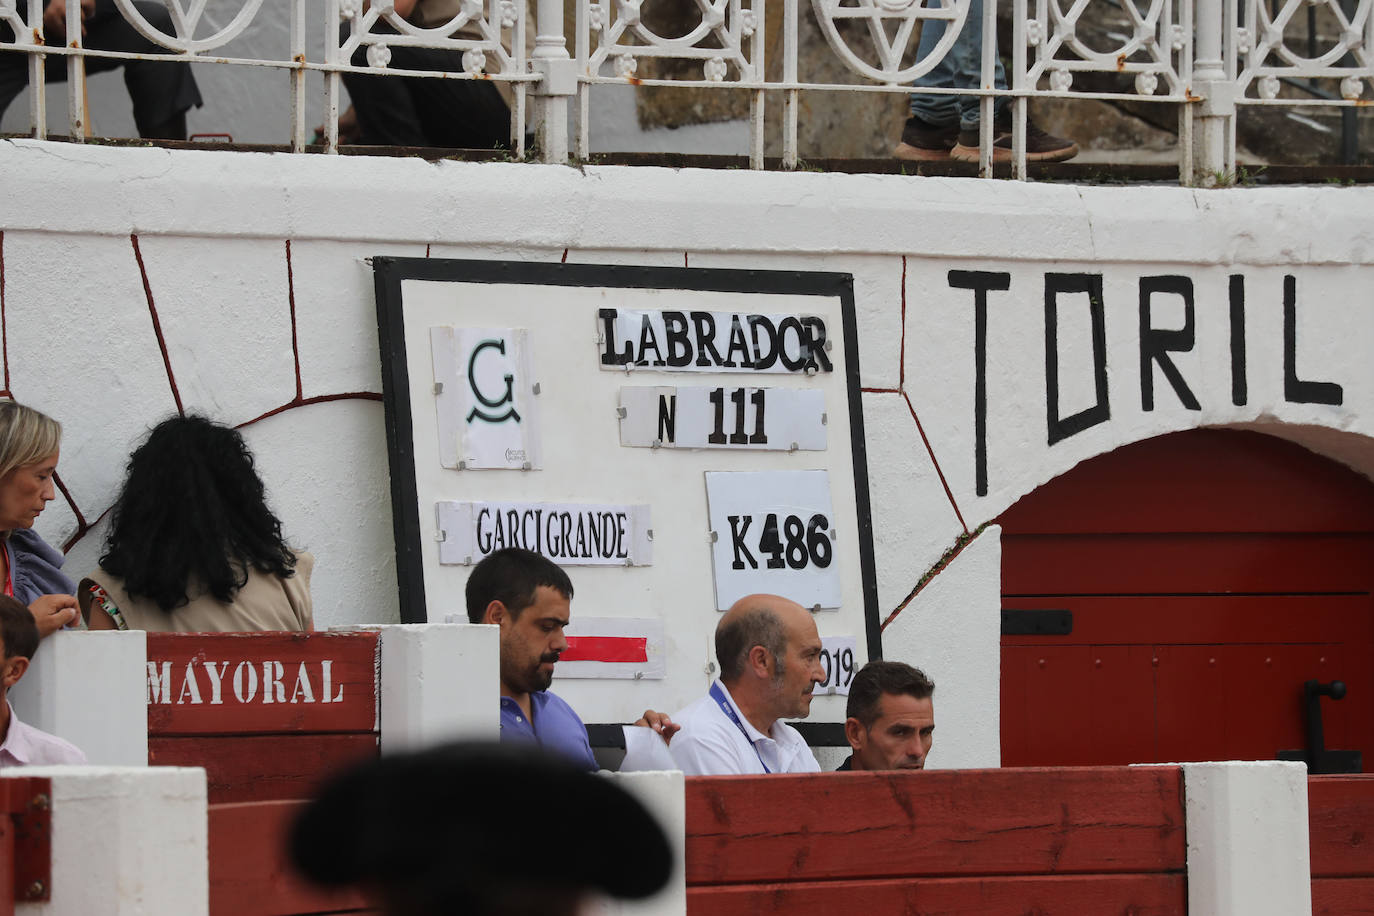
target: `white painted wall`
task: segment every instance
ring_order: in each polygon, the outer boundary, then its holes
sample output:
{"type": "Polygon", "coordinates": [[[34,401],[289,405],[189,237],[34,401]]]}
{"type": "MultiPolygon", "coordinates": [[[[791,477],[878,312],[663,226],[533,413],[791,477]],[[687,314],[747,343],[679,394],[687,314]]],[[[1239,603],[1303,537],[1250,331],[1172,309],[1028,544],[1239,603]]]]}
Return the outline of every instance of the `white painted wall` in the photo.
{"type": "MultiPolygon", "coordinates": [[[[247,429],[292,542],[317,553],[314,588],[318,626],[393,622],[397,610],[381,403],[354,395],[380,392],[371,273],[364,259],[378,253],[526,260],[845,271],[855,276],[864,403],[881,613],[890,614],[960,535],[995,517],[1019,496],[1087,458],[1140,438],[1203,424],[1248,426],[1294,439],[1370,474],[1374,467],[1374,379],[1366,360],[1374,345],[1369,258],[1374,246],[1374,190],[1362,188],[1185,189],[1084,187],[873,175],[599,168],[80,147],[13,140],[0,144],[0,174],[7,175],[3,232],[6,336],[12,392],[64,421],[62,474],[84,519],[97,518],[109,506],[129,445],[174,407],[130,235],[135,233],[183,401],[220,419],[240,423],[296,400],[289,289],[293,287],[302,397],[342,399],[296,405],[247,429]],[[1044,274],[1102,272],[1110,419],[1050,446],[1046,437],[1044,274]],[[1138,278],[1157,274],[1186,274],[1195,288],[1195,348],[1173,356],[1203,409],[1185,410],[1157,370],[1155,410],[1141,409],[1138,278]],[[949,287],[949,269],[1007,271],[1011,290],[988,294],[987,496],[976,493],[973,293],[949,287]],[[1341,406],[1290,403],[1283,391],[1283,275],[1297,277],[1297,375],[1344,386],[1341,406]],[[1231,404],[1227,288],[1230,273],[1246,275],[1249,402],[1231,404]]],[[[939,683],[942,724],[932,765],[989,765],[997,763],[995,651],[996,540],[990,528],[933,581],[888,630],[889,654],[926,667],[939,683]]],[[[1090,405],[1093,392],[1087,297],[1065,297],[1060,307],[1061,414],[1090,405]]],[[[652,702],[648,684],[608,691],[563,681],[558,688],[593,722],[632,718],[652,702]]],[[[77,533],[75,508],[58,502],[41,517],[40,532],[58,544],[77,533]]],[[[680,638],[667,663],[703,671],[709,632],[680,638]]],[[[100,526],[73,545],[68,564],[77,576],[95,564],[100,526]]],[[[1165,295],[1156,301],[1155,327],[1182,327],[1182,306],[1165,295]]],[[[641,613],[639,608],[596,607],[595,616],[641,613]]]]}
{"type": "Polygon", "coordinates": [[[199,768],[147,767],[84,767],[50,766],[5,770],[0,776],[50,777],[52,794],[52,897],[45,903],[18,903],[15,910],[27,916],[62,916],[99,913],[111,916],[202,916],[208,912],[207,801],[205,771],[199,768]]]}
{"type": "Polygon", "coordinates": [[[1187,844],[1188,912],[1225,916],[1307,916],[1312,913],[1307,769],[1304,763],[1263,761],[1183,764],[1187,844]]]}

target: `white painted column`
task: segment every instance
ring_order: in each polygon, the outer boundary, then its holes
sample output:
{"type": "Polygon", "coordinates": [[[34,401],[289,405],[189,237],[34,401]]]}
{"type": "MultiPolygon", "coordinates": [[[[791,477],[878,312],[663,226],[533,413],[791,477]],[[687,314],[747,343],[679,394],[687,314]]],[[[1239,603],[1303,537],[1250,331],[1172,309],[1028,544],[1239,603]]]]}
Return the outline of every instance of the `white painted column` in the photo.
{"type": "Polygon", "coordinates": [[[542,162],[562,164],[567,162],[569,150],[567,126],[569,103],[577,88],[577,64],[569,56],[564,35],[564,10],[562,0],[536,0],[536,38],[530,66],[531,71],[541,75],[542,79],[533,85],[533,123],[542,162]]]}
{"type": "Polygon", "coordinates": [[[1307,770],[1302,762],[1221,762],[1183,764],[1187,850],[1188,912],[1210,916],[1311,916],[1311,898],[1307,770]]]}
{"type": "Polygon", "coordinates": [[[595,916],[684,916],[686,911],[685,856],[685,780],[681,771],[644,771],[629,773],[603,773],[604,777],[615,781],[619,787],[630,793],[654,815],[665,832],[672,850],[673,866],[667,885],[655,896],[639,902],[599,900],[599,908],[592,911],[595,916]]]}
{"type": "Polygon", "coordinates": [[[385,754],[460,739],[499,741],[499,628],[492,625],[454,624],[408,624],[379,626],[381,663],[379,712],[381,752],[385,754]]]}
{"type": "Polygon", "coordinates": [[[147,665],[146,634],[142,631],[96,631],[60,630],[42,641],[24,677],[8,694],[20,720],[71,742],[82,750],[91,764],[118,766],[146,766],[148,761],[147,738],[147,665]]]}
{"type": "Polygon", "coordinates": [[[52,871],[51,900],[40,903],[17,903],[16,912],[28,916],[66,916],[70,914],[203,916],[208,913],[207,782],[203,768],[146,767],[33,767],[0,771],[0,776],[49,777],[52,784],[52,871]]]}
{"type": "Polygon", "coordinates": [[[1224,182],[1228,176],[1234,178],[1235,160],[1232,140],[1235,114],[1235,83],[1227,75],[1225,60],[1227,5],[1223,0],[1198,0],[1195,6],[1194,60],[1190,92],[1200,98],[1195,142],[1200,145],[1194,156],[1196,172],[1193,183],[1209,187],[1224,182]]]}

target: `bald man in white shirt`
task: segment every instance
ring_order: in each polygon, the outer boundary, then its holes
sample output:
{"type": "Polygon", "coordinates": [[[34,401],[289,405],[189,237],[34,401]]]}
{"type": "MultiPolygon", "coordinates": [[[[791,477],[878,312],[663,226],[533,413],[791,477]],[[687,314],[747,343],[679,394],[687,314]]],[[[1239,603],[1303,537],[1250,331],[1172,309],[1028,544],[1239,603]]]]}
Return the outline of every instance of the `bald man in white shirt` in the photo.
{"type": "Polygon", "coordinates": [[[722,775],[819,772],[818,762],[798,731],[781,720],[807,716],[815,686],[826,679],[820,660],[822,644],[810,612],[795,602],[776,595],[751,595],[739,600],[718,622],[715,639],[720,675],[707,694],[672,717],[682,727],[668,749],[680,769],[688,775],[722,775]]]}

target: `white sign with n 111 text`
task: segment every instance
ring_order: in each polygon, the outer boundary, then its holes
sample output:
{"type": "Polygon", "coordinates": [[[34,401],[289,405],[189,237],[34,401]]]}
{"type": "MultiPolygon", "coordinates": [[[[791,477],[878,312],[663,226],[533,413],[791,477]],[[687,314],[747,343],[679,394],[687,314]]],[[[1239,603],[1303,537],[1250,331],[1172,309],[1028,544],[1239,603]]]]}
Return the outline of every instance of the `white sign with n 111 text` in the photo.
{"type": "Polygon", "coordinates": [[[621,446],[779,450],[825,450],[827,445],[824,391],[807,389],[736,387],[622,387],[620,391],[620,438],[621,446]]]}
{"type": "Polygon", "coordinates": [[[824,470],[705,473],[709,519],[713,536],[713,563],[717,608],[726,611],[740,598],[755,593],[777,594],[809,607],[838,608],[841,603],[841,582],[833,542],[833,515],[828,472],[824,470]]]}
{"type": "Polygon", "coordinates": [[[531,349],[527,329],[454,327],[431,327],[430,332],[440,463],[442,467],[458,469],[539,469],[542,465],[539,434],[537,386],[533,377],[531,349]]]}
{"type": "Polygon", "coordinates": [[[440,562],[444,565],[469,565],[505,547],[519,547],[538,553],[561,565],[608,566],[651,565],[653,560],[649,505],[629,505],[440,501],[436,505],[440,562]]]}

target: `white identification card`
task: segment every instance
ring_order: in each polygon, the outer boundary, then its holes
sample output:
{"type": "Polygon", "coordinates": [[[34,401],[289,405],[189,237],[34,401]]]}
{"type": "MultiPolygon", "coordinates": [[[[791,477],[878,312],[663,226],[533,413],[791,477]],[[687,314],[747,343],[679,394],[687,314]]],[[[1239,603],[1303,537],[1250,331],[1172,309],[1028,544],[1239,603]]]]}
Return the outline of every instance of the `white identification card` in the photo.
{"type": "Polygon", "coordinates": [[[831,694],[847,696],[854,676],[861,664],[857,662],[855,656],[858,641],[852,636],[830,636],[822,638],[821,664],[826,673],[826,680],[815,687],[815,694],[831,694]]]}
{"type": "Polygon", "coordinates": [[[533,378],[531,350],[527,329],[451,327],[430,327],[430,334],[440,465],[456,469],[541,469],[537,387],[533,378]]]}
{"type": "Polygon", "coordinates": [[[440,563],[444,565],[469,565],[505,547],[520,547],[541,554],[560,565],[605,566],[652,565],[653,556],[649,505],[439,501],[436,505],[440,563]]]}
{"type": "Polygon", "coordinates": [[[622,446],[711,449],[750,449],[782,451],[827,449],[825,397],[821,390],[732,386],[710,387],[655,387],[625,387],[620,389],[620,441],[622,446]]]}
{"type": "Polygon", "coordinates": [[[717,609],[728,610],[739,598],[756,593],[780,594],[807,607],[838,608],[841,603],[841,582],[834,544],[834,519],[827,470],[805,470],[801,471],[705,472],[709,519],[714,540],[712,550],[717,609]]]}

